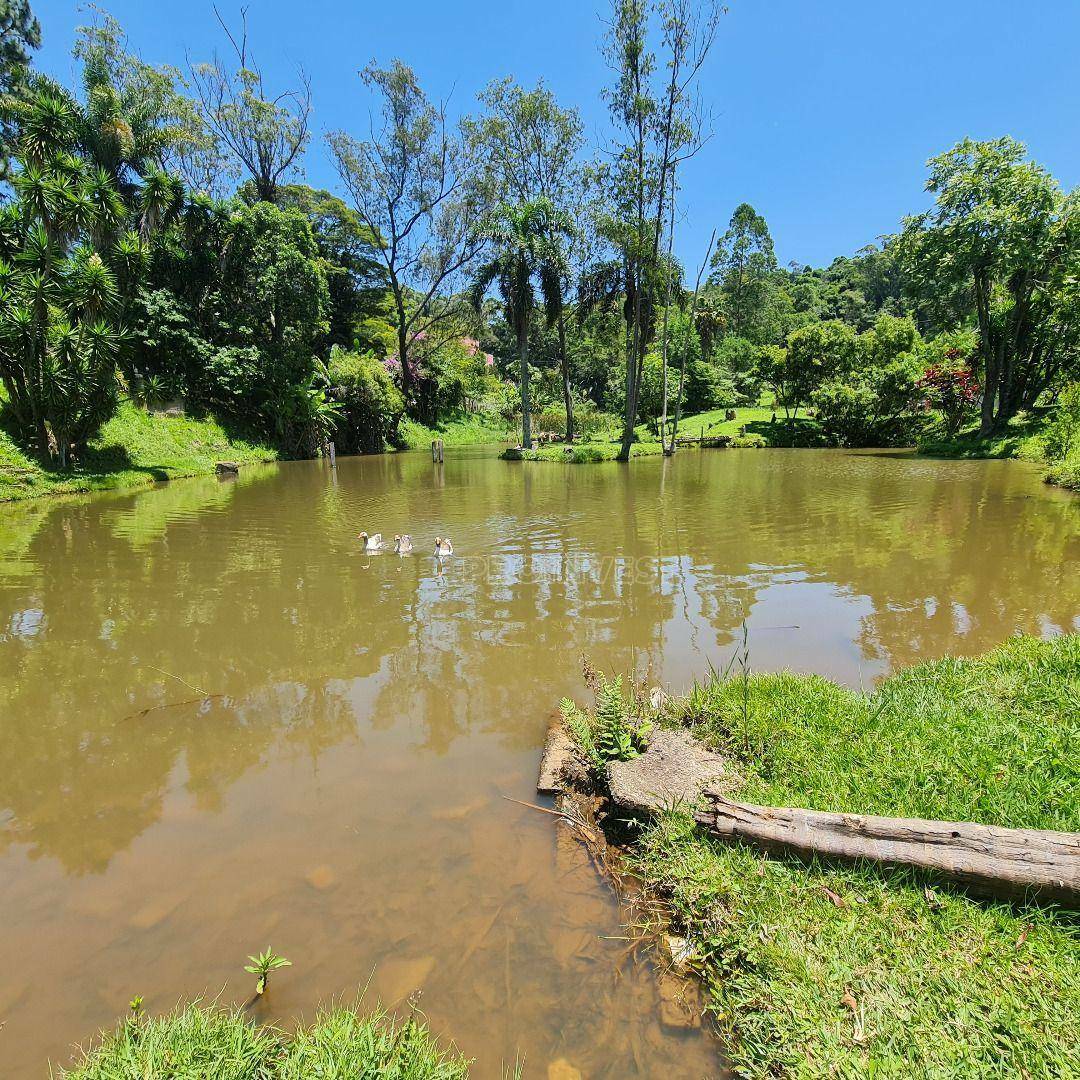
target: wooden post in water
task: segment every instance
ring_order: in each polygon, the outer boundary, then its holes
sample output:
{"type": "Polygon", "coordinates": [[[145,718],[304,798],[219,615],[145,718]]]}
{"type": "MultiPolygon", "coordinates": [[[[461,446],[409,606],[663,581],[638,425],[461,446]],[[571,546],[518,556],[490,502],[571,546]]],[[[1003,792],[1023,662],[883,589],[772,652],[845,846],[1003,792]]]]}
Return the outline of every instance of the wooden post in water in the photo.
{"type": "Polygon", "coordinates": [[[328,445],[328,449],[331,468],[336,469],[336,449],[334,441],[330,441],[328,445]]]}
{"type": "Polygon", "coordinates": [[[431,448],[433,463],[442,463],[444,460],[444,443],[442,439],[437,439],[432,441],[431,448]]]}

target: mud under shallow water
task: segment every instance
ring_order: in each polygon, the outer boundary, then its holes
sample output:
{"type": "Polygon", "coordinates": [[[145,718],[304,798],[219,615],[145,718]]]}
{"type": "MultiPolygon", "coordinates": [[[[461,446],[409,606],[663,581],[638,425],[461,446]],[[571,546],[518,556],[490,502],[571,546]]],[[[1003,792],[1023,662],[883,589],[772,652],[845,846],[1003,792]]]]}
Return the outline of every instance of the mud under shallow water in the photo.
{"type": "Polygon", "coordinates": [[[980,652],[1018,631],[1045,634],[1080,626],[1080,499],[1041,486],[1036,470],[1010,462],[934,462],[891,453],[696,451],[622,466],[510,465],[486,451],[452,451],[443,467],[421,454],[341,460],[336,475],[317,462],[244,470],[236,481],[192,480],[138,492],[0,509],[0,1076],[39,1077],[141,993],[152,1010],[200,993],[240,1002],[251,994],[244,957],[271,944],[295,965],[277,974],[258,1016],[283,1022],[361,990],[394,1004],[421,988],[420,1009],[490,1077],[524,1057],[526,1077],[545,1077],[552,1062],[590,1077],[721,1076],[722,1060],[706,1034],[662,1027],[653,972],[628,952],[616,902],[579,847],[545,816],[502,797],[531,800],[547,722],[562,695],[582,695],[579,654],[608,670],[643,669],[675,688],[730,657],[745,618],[754,668],[816,671],[856,686],[930,655],[980,652]],[[354,537],[362,530],[412,534],[418,553],[407,558],[362,555],[354,537]],[[458,554],[440,567],[428,554],[435,535],[450,535],[458,554]]]}

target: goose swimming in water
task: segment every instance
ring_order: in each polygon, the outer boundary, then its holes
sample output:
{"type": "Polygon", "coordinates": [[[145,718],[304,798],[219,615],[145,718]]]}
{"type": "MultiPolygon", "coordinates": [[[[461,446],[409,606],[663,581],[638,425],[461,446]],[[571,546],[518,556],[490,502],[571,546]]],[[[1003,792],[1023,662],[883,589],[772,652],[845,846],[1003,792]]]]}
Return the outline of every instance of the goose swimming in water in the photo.
{"type": "Polygon", "coordinates": [[[410,536],[406,535],[395,535],[395,541],[394,552],[400,555],[413,552],[413,543],[410,536]]]}
{"type": "Polygon", "coordinates": [[[382,546],[382,536],[380,532],[370,536],[365,532],[361,532],[357,537],[364,545],[365,551],[374,552],[381,550],[382,546]]]}
{"type": "Polygon", "coordinates": [[[436,537],[435,543],[434,556],[440,558],[453,555],[453,547],[449,538],[442,538],[436,537]]]}

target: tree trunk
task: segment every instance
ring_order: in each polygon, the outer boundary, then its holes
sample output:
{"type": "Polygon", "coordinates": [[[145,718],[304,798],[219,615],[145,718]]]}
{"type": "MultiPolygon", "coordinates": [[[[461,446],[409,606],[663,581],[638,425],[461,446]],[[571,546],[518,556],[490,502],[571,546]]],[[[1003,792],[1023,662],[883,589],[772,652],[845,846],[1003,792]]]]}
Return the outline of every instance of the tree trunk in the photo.
{"type": "Polygon", "coordinates": [[[519,371],[519,380],[522,410],[522,426],[523,438],[522,445],[524,449],[531,449],[531,423],[529,393],[528,344],[528,329],[527,324],[523,329],[518,327],[519,371]]]}
{"type": "Polygon", "coordinates": [[[638,341],[640,333],[640,299],[635,297],[634,320],[630,337],[630,346],[627,351],[626,395],[624,419],[624,425],[619,452],[616,461],[629,462],[634,436],[634,430],[637,414],[637,396],[638,380],[637,376],[638,354],[638,341]]]}
{"type": "Polygon", "coordinates": [[[402,314],[399,318],[399,324],[397,332],[398,340],[398,353],[402,375],[402,389],[407,401],[410,397],[412,386],[412,382],[408,356],[408,335],[402,314]]]}
{"type": "Polygon", "coordinates": [[[975,280],[975,294],[979,326],[980,348],[983,358],[984,369],[983,378],[983,395],[979,433],[980,437],[988,437],[995,429],[995,409],[999,378],[999,364],[992,331],[992,320],[989,305],[989,284],[982,275],[977,274],[975,280]]]}
{"type": "Polygon", "coordinates": [[[558,322],[560,362],[562,376],[566,424],[565,439],[568,444],[572,443],[574,432],[573,406],[566,345],[565,326],[565,316],[560,314],[558,322]]]}
{"type": "Polygon", "coordinates": [[[696,820],[718,838],[744,840],[771,851],[808,858],[834,858],[844,860],[865,860],[935,872],[977,890],[997,896],[1022,897],[1034,892],[1041,898],[1080,907],[1080,834],[1008,828],[976,824],[831,813],[802,809],[768,807],[736,803],[712,788],[704,793],[708,808],[697,813],[696,820]]]}

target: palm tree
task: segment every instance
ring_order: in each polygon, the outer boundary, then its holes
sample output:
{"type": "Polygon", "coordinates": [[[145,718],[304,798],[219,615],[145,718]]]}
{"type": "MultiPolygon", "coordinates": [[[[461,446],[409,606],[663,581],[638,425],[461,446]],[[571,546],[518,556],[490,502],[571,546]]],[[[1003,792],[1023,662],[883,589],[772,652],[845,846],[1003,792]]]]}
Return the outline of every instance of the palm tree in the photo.
{"type": "Polygon", "coordinates": [[[558,245],[552,241],[555,236],[569,231],[567,224],[546,198],[511,206],[503,204],[492,216],[488,233],[495,256],[478,270],[470,291],[470,299],[475,311],[480,312],[485,293],[494,282],[497,286],[504,306],[506,319],[516,337],[519,361],[519,382],[522,411],[522,446],[531,448],[531,420],[529,390],[529,331],[537,300],[533,282],[538,280],[548,326],[553,325],[561,315],[561,278],[563,270],[558,245]]]}
{"type": "Polygon", "coordinates": [[[0,374],[7,397],[6,410],[21,443],[65,468],[115,410],[117,395],[116,361],[124,336],[117,323],[125,292],[137,278],[146,255],[138,235],[125,231],[125,205],[107,176],[71,151],[77,145],[78,111],[70,96],[53,83],[39,78],[17,105],[18,138],[15,148],[16,172],[13,182],[17,198],[0,212],[0,374]]]}

